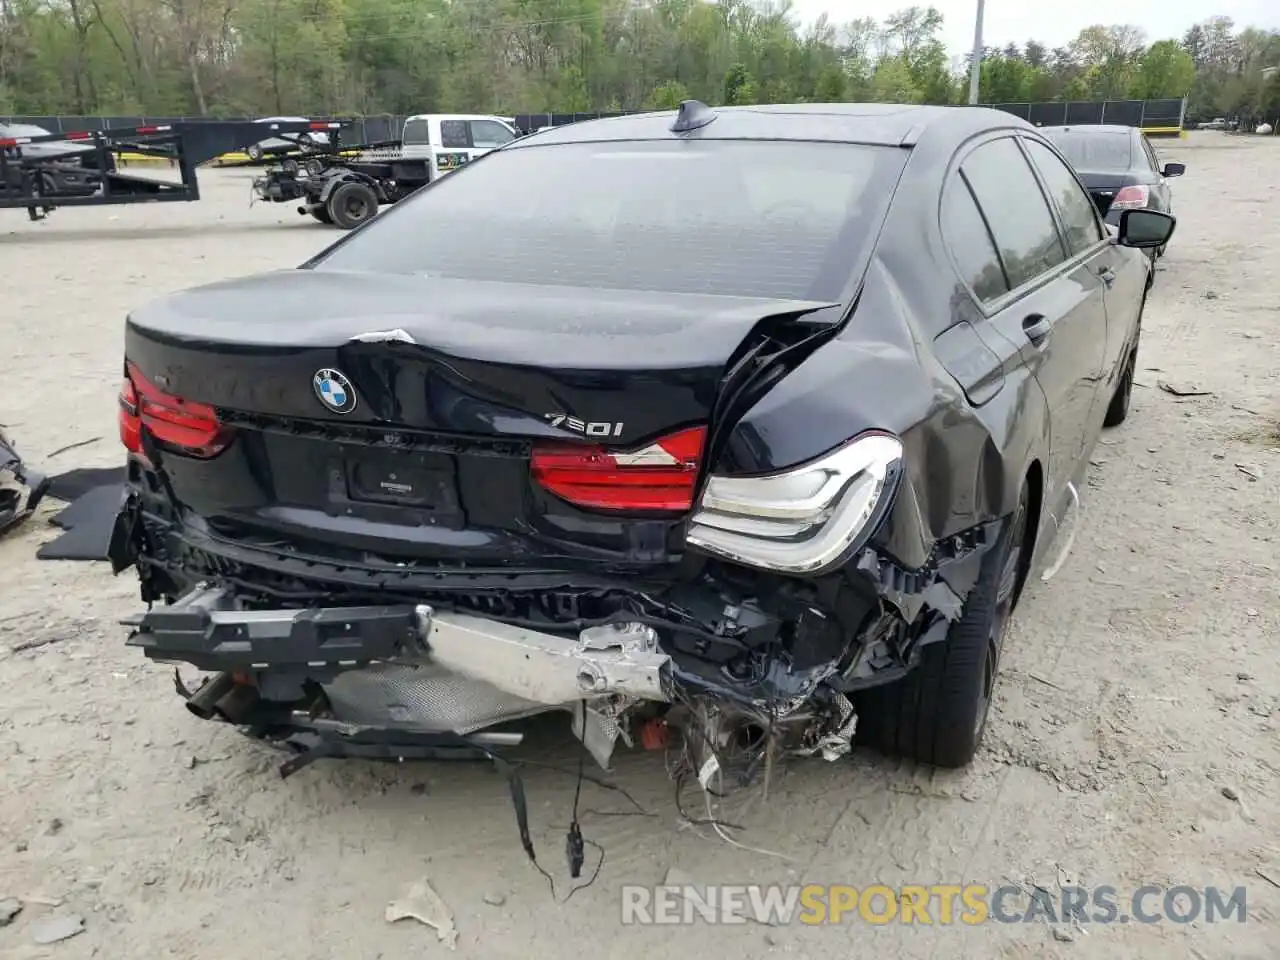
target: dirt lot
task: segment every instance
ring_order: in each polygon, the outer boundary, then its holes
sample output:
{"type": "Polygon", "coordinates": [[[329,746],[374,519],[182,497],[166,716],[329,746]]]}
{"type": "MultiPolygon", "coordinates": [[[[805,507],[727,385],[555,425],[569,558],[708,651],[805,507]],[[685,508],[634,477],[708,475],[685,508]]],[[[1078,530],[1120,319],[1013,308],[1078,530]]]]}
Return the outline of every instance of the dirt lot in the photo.
{"type": "MultiPolygon", "coordinates": [[[[0,931],[2,957],[395,959],[449,954],[430,929],[411,920],[387,924],[384,907],[424,875],[457,915],[457,957],[639,957],[659,954],[824,957],[1274,957],[1280,904],[1280,679],[1278,578],[1280,505],[1279,219],[1270,200],[1280,189],[1280,142],[1202,134],[1160,150],[1190,168],[1175,186],[1180,223],[1148,308],[1133,415],[1099,446],[1075,550],[1051,584],[1036,583],[1017,618],[984,751],[969,772],[944,775],[861,755],[835,765],[811,760],[775,776],[769,795],[728,817],[748,827],[741,840],[792,859],[741,851],[681,822],[659,754],[624,754],[615,777],[652,816],[600,816],[630,808],[621,796],[587,785],[583,830],[608,853],[597,883],[559,906],[521,852],[503,779],[483,767],[321,763],[284,782],[276,776],[278,755],[188,715],[173,693],[171,673],[125,648],[116,618],[136,610],[136,583],[93,564],[36,562],[35,548],[54,533],[40,518],[0,544],[0,894],[25,900],[24,911],[0,931]],[[959,883],[1116,886],[1122,900],[1140,885],[1247,886],[1248,923],[901,925],[620,927],[621,885],[659,883],[672,866],[704,882],[959,883]],[[38,922],[70,912],[85,918],[85,932],[50,947],[33,943],[38,922]],[[1159,388],[1158,380],[1193,385],[1211,395],[1180,399],[1159,388]],[[13,645],[44,638],[49,644],[14,653],[13,645]]],[[[119,463],[114,427],[123,313],[156,293],[300,261],[337,236],[286,206],[249,209],[244,173],[206,174],[207,201],[190,205],[59,211],[48,223],[28,224],[20,211],[0,211],[0,335],[12,359],[0,417],[30,462],[56,470],[119,463]],[[57,447],[95,437],[101,441],[46,461],[57,447]]],[[[551,769],[527,773],[535,844],[564,891],[563,839],[574,781],[551,769]]],[[[541,758],[565,763],[573,744],[556,728],[541,758]]]]}

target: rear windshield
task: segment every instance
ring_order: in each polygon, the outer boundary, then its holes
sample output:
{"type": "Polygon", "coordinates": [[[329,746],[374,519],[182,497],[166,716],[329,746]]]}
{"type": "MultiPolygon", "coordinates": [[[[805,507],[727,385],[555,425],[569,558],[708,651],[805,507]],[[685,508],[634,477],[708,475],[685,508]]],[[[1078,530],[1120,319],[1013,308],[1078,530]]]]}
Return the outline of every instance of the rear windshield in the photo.
{"type": "Polygon", "coordinates": [[[317,266],[322,269],[414,274],[478,280],[688,293],[830,300],[839,300],[851,273],[861,273],[908,153],[900,148],[772,141],[658,141],[568,144],[499,150],[426,188],[330,251],[317,266]]]}
{"type": "Polygon", "coordinates": [[[1118,171],[1131,169],[1133,137],[1127,133],[1087,133],[1074,131],[1068,134],[1047,134],[1076,169],[1086,171],[1118,171]]]}
{"type": "Polygon", "coordinates": [[[402,142],[420,144],[429,143],[429,121],[425,119],[410,119],[405,122],[402,137],[402,142]]]}

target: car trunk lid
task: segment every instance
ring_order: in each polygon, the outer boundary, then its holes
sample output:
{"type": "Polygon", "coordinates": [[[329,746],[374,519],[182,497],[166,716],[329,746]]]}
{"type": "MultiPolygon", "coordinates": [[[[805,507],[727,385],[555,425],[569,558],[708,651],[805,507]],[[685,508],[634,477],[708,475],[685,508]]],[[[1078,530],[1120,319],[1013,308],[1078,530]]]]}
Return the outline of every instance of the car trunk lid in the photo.
{"type": "Polygon", "coordinates": [[[762,323],[782,325],[835,305],[817,302],[572,288],[296,269],[212,285],[163,299],[130,317],[125,353],[138,391],[155,393],[152,410],[194,417],[199,443],[152,418],[165,442],[150,448],[174,503],[226,538],[255,541],[283,537],[317,551],[342,549],[398,559],[591,555],[633,559],[668,555],[681,513],[677,501],[625,500],[603,505],[583,491],[600,478],[563,458],[589,444],[622,466],[696,461],[703,435],[691,434],[711,421],[726,368],[762,323]]]}

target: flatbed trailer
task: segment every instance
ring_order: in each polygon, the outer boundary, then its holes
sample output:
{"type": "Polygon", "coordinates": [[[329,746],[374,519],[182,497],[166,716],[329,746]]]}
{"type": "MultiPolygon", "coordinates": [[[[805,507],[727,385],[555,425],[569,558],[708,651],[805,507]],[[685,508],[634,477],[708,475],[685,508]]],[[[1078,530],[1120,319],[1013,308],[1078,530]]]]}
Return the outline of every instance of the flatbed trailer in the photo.
{"type": "Polygon", "coordinates": [[[431,164],[428,158],[400,158],[398,140],[343,147],[334,145],[301,161],[287,157],[253,181],[253,191],[260,200],[276,203],[301,201],[297,212],[341,229],[351,229],[370,219],[381,205],[394,204],[431,181],[431,164]]]}
{"type": "Polygon", "coordinates": [[[254,121],[194,121],[0,139],[0,208],[27,208],[29,218],[37,221],[56,208],[68,206],[94,206],[148,202],[192,202],[201,199],[196,169],[203,163],[262,138],[265,133],[301,144],[302,135],[319,129],[328,132],[332,149],[337,149],[340,131],[351,121],[327,120],[281,121],[268,126],[254,121]],[[116,170],[115,156],[124,153],[169,160],[179,169],[178,183],[116,170]],[[59,176],[71,169],[92,171],[92,192],[59,190],[59,176]],[[66,141],[70,150],[63,156],[29,156],[31,145],[56,144],[66,141]]]}

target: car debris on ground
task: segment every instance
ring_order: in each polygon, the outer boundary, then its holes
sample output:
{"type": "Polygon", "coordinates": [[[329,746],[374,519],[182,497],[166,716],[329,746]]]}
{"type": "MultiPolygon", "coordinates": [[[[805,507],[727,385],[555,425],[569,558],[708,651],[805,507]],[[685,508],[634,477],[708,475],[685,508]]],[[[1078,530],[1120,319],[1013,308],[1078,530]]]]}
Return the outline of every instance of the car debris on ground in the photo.
{"type": "Polygon", "coordinates": [[[15,528],[34,513],[45,493],[48,481],[44,475],[31,469],[24,464],[14,446],[0,426],[0,536],[15,528]]]}

